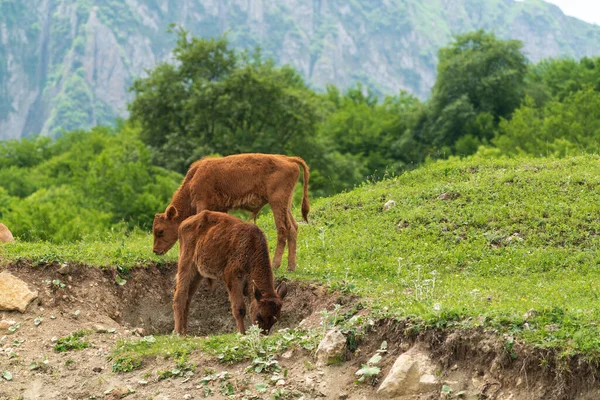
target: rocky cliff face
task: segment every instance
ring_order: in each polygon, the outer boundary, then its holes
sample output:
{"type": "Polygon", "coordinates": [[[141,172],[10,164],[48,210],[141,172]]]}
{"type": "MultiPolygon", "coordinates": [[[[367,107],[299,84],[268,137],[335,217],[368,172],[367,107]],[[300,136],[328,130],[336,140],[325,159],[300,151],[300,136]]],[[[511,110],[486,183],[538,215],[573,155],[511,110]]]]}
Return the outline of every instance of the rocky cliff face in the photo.
{"type": "Polygon", "coordinates": [[[600,28],[566,16],[556,7],[538,0],[519,2],[511,0],[326,0],[33,0],[26,2],[15,0],[1,0],[0,5],[0,139],[15,138],[34,134],[57,135],[62,129],[71,130],[109,122],[116,116],[126,116],[126,104],[132,96],[127,90],[132,81],[158,62],[168,59],[175,38],[166,32],[169,23],[180,24],[197,36],[212,36],[226,32],[230,41],[238,48],[250,48],[260,45],[264,54],[298,69],[313,87],[322,88],[329,82],[345,88],[361,81],[381,93],[396,93],[403,88],[425,99],[434,82],[437,50],[448,43],[454,34],[481,28],[494,31],[500,37],[521,39],[525,44],[525,50],[532,61],[554,56],[582,57],[600,54],[600,28]]]}

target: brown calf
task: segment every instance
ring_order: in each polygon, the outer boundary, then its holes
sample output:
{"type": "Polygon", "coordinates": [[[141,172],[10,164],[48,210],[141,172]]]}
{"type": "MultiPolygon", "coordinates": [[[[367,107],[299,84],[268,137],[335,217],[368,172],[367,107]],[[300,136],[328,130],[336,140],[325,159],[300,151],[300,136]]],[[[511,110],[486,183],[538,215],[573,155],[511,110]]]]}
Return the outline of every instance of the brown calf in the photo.
{"type": "Polygon", "coordinates": [[[243,320],[246,312],[244,296],[248,297],[250,303],[251,319],[252,324],[258,323],[259,327],[267,334],[280,315],[282,300],[287,293],[287,287],[284,282],[275,289],[266,238],[261,230],[256,225],[244,222],[235,217],[220,212],[202,211],[201,213],[187,219],[182,223],[179,229],[180,250],[175,294],[174,299],[175,333],[186,334],[191,298],[202,279],[207,278],[210,284],[214,278],[224,281],[228,292],[233,315],[236,320],[238,331],[244,335],[245,331],[243,320]]]}
{"type": "Polygon", "coordinates": [[[0,242],[14,242],[14,238],[11,232],[4,224],[0,223],[0,242]]]}
{"type": "Polygon", "coordinates": [[[296,264],[297,224],[291,212],[291,206],[294,188],[299,178],[299,165],[303,170],[303,187],[302,214],[305,221],[309,211],[308,189],[309,168],[301,158],[281,155],[257,154],[241,154],[218,158],[204,158],[191,165],[182,184],[173,195],[171,202],[164,213],[156,214],[153,225],[154,242],[153,251],[157,254],[165,254],[177,241],[178,227],[182,221],[190,216],[205,210],[226,212],[232,209],[246,209],[255,215],[267,204],[271,205],[277,230],[277,244],[272,264],[277,269],[281,264],[286,241],[288,245],[288,270],[294,271],[296,264]]]}

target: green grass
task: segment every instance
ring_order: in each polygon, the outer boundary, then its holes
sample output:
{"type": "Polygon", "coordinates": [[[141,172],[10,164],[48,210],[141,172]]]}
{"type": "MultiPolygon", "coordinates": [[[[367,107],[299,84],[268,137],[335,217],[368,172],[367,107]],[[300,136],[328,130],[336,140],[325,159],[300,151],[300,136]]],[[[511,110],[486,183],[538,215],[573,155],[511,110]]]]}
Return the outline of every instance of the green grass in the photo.
{"type": "Polygon", "coordinates": [[[85,240],[74,243],[65,243],[57,244],[49,242],[17,242],[0,245],[0,260],[12,261],[29,260],[35,265],[56,262],[71,262],[103,267],[115,266],[127,270],[138,266],[163,265],[168,262],[177,262],[178,252],[178,244],[164,257],[155,256],[152,251],[153,238],[151,233],[136,231],[128,235],[117,233],[108,233],[103,240],[85,240]]]}
{"type": "MultiPolygon", "coordinates": [[[[424,326],[485,326],[510,334],[534,346],[558,349],[562,355],[580,354],[591,359],[600,356],[600,330],[597,325],[600,318],[600,249],[600,157],[585,156],[567,159],[455,160],[433,163],[412,172],[375,184],[366,184],[350,192],[312,202],[309,225],[300,225],[298,245],[298,268],[294,274],[281,269],[275,274],[296,279],[325,282],[338,289],[364,296],[373,308],[384,315],[411,320],[424,326]],[[397,206],[384,212],[381,207],[391,198],[397,206]],[[445,200],[438,197],[449,192],[445,200]]],[[[38,262],[72,261],[101,266],[115,265],[125,268],[176,260],[177,248],[162,259],[151,254],[152,235],[138,232],[126,238],[108,236],[104,242],[85,242],[58,246],[46,243],[19,243],[0,246],[0,256],[13,260],[26,257],[38,262]]],[[[277,240],[271,215],[263,215],[257,223],[267,234],[272,250],[277,240]]]]}
{"type": "Polygon", "coordinates": [[[68,336],[58,339],[53,349],[58,352],[64,352],[76,350],[81,350],[89,347],[89,343],[82,338],[92,332],[90,331],[80,330],[75,332],[68,336]]]}
{"type": "Polygon", "coordinates": [[[290,347],[297,345],[309,350],[315,350],[322,335],[322,331],[283,330],[268,336],[261,335],[259,329],[253,326],[249,328],[247,335],[229,334],[215,335],[201,338],[188,336],[168,335],[149,336],[139,339],[119,340],[110,357],[113,362],[113,372],[129,372],[142,366],[145,359],[153,359],[157,357],[174,360],[177,367],[188,366],[188,356],[195,350],[201,350],[225,363],[242,361],[248,359],[268,360],[274,354],[284,351],[290,347]]]}
{"type": "MultiPolygon", "coordinates": [[[[298,246],[298,268],[295,274],[279,272],[291,277],[327,282],[331,285],[350,289],[371,300],[375,307],[394,317],[407,318],[437,326],[457,325],[466,326],[483,325],[511,333],[535,346],[559,349],[564,355],[577,354],[597,358],[600,350],[599,312],[600,232],[600,158],[593,156],[559,160],[480,160],[440,162],[377,184],[366,184],[356,190],[316,202],[310,215],[311,225],[301,225],[298,246]],[[392,198],[398,205],[384,213],[382,206],[392,198]],[[438,198],[444,193],[449,193],[446,200],[438,198]],[[524,313],[535,309],[525,319],[524,313]]],[[[267,233],[271,244],[275,244],[275,233],[270,219],[261,218],[258,223],[267,233]]]]}

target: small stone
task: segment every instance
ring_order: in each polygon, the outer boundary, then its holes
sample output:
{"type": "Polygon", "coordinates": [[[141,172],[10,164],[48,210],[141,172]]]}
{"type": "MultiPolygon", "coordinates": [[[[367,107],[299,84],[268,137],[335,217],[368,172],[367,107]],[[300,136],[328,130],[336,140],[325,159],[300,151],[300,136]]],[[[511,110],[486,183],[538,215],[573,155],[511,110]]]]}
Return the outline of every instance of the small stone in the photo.
{"type": "Polygon", "coordinates": [[[63,263],[59,269],[58,268],[57,272],[62,275],[66,275],[70,273],[72,271],[73,267],[72,265],[65,263],[63,263]]]}
{"type": "Polygon", "coordinates": [[[1,320],[0,323],[0,331],[7,330],[13,325],[16,324],[16,321],[12,320],[1,320]]]}
{"type": "Polygon", "coordinates": [[[183,397],[183,399],[187,400],[192,399],[192,395],[190,394],[185,394],[183,397]]]}
{"type": "Polygon", "coordinates": [[[281,355],[282,358],[285,359],[290,359],[293,355],[293,349],[290,349],[281,355]]]}
{"type": "Polygon", "coordinates": [[[446,192],[441,194],[440,194],[437,198],[441,200],[452,200],[457,198],[461,195],[459,193],[451,192],[446,192]]]}
{"type": "Polygon", "coordinates": [[[94,372],[98,373],[102,372],[102,367],[94,367],[93,370],[94,372]]]}
{"type": "Polygon", "coordinates": [[[348,393],[344,392],[343,392],[339,394],[338,398],[341,400],[345,400],[349,397],[348,393]]]}
{"type": "Polygon", "coordinates": [[[133,330],[133,334],[135,334],[139,336],[146,336],[145,330],[143,328],[139,327],[133,330]]]}
{"type": "Polygon", "coordinates": [[[389,200],[384,204],[383,209],[383,211],[387,211],[392,208],[396,206],[396,202],[393,200],[389,200]]]}
{"type": "Polygon", "coordinates": [[[92,328],[96,333],[107,333],[108,331],[108,329],[104,326],[100,324],[94,324],[92,328]]]}
{"type": "Polygon", "coordinates": [[[532,309],[531,309],[524,313],[523,318],[524,320],[528,320],[534,318],[537,314],[536,310],[532,309]]]}
{"type": "Polygon", "coordinates": [[[28,286],[25,282],[9,273],[3,271],[0,275],[0,311],[4,310],[9,311],[16,310],[22,313],[24,313],[30,302],[38,296],[37,292],[29,290],[28,286]]]}
{"type": "Polygon", "coordinates": [[[306,376],[305,378],[305,382],[304,382],[306,386],[310,389],[314,389],[316,384],[315,383],[314,379],[309,376],[306,376]]]}
{"type": "Polygon", "coordinates": [[[519,387],[523,385],[523,381],[522,377],[520,377],[517,379],[516,386],[519,387]]]}
{"type": "Polygon", "coordinates": [[[402,342],[399,347],[402,352],[404,352],[408,351],[411,347],[411,345],[407,342],[402,342]]]}
{"type": "Polygon", "coordinates": [[[456,371],[458,368],[458,366],[459,365],[455,364],[449,369],[452,371],[456,371]]]}
{"type": "Polygon", "coordinates": [[[276,386],[284,386],[286,384],[285,380],[281,379],[280,379],[276,382],[276,386]]]}
{"type": "Polygon", "coordinates": [[[410,224],[406,221],[400,221],[396,227],[396,229],[400,230],[401,229],[407,228],[409,225],[410,224]]]}
{"type": "Polygon", "coordinates": [[[59,339],[55,336],[51,338],[51,342],[54,343],[56,343],[58,340],[59,339]]]}

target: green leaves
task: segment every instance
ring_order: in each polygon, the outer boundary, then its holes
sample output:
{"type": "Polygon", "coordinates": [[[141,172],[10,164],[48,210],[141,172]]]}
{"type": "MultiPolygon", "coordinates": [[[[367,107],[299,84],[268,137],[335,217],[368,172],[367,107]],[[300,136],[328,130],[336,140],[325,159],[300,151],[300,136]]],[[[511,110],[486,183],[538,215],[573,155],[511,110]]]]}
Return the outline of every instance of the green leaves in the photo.
{"type": "Polygon", "coordinates": [[[228,155],[243,152],[252,152],[310,154],[310,143],[315,134],[315,125],[317,117],[314,93],[308,89],[296,71],[289,67],[276,67],[272,59],[263,60],[258,51],[250,55],[232,50],[225,38],[212,39],[190,38],[184,30],[178,30],[179,39],[173,52],[178,63],[177,67],[163,63],[147,76],[134,82],[132,89],[136,96],[129,106],[132,118],[142,126],[142,139],[156,151],[155,161],[160,165],[185,173],[189,164],[202,156],[214,154],[228,155]]]}
{"type": "Polygon", "coordinates": [[[91,332],[88,331],[80,330],[75,332],[68,336],[58,339],[53,349],[58,352],[64,352],[76,350],[81,350],[89,347],[89,343],[82,338],[91,332]]]}
{"type": "MultiPolygon", "coordinates": [[[[486,123],[484,130],[473,128],[481,113],[491,115],[495,123],[501,118],[508,118],[524,96],[524,80],[527,69],[526,59],[521,50],[523,45],[520,41],[510,40],[499,40],[492,34],[482,30],[457,36],[452,44],[439,50],[438,76],[432,91],[430,117],[431,124],[428,129],[435,144],[439,146],[453,146],[464,134],[470,134],[476,139],[483,140],[491,137],[492,133],[486,123]]],[[[465,151],[465,144],[461,145],[461,152],[465,151]]]]}
{"type": "Polygon", "coordinates": [[[511,120],[501,120],[498,133],[494,142],[504,153],[509,155],[526,154],[537,157],[552,156],[564,157],[570,155],[585,153],[597,153],[600,149],[600,92],[589,87],[569,95],[563,101],[555,100],[549,101],[542,107],[537,107],[533,99],[527,98],[524,104],[516,110],[511,120]]]}
{"type": "Polygon", "coordinates": [[[118,285],[121,286],[125,285],[127,282],[128,281],[122,278],[118,275],[115,275],[115,280],[118,285]]]}

